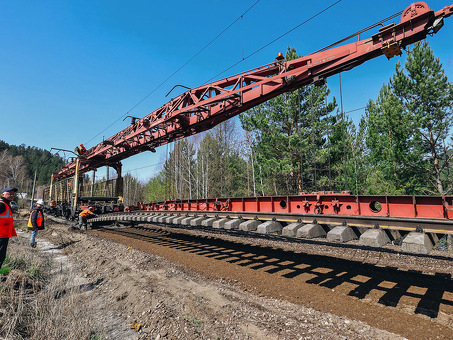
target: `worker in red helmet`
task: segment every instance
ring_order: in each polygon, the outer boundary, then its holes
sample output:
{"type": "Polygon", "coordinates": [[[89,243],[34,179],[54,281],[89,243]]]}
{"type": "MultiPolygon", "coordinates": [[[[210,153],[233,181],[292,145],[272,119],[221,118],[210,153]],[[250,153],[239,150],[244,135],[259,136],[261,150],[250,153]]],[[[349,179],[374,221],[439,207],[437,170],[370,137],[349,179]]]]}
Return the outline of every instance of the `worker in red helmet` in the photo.
{"type": "Polygon", "coordinates": [[[86,209],[82,211],[79,215],[79,229],[82,230],[87,230],[87,220],[96,216],[95,212],[94,214],[94,210],[95,210],[93,206],[91,206],[86,209]]]}
{"type": "Polygon", "coordinates": [[[86,153],[87,150],[86,149],[83,144],[80,144],[80,146],[76,147],[74,151],[76,151],[74,152],[80,156],[86,153]]]}

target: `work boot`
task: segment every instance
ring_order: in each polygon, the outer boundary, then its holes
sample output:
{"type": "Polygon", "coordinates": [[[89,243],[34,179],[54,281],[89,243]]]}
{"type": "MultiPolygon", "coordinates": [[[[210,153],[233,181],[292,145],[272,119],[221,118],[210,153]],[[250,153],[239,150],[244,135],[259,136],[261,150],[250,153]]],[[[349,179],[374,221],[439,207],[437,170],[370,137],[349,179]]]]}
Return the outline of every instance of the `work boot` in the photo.
{"type": "Polygon", "coordinates": [[[36,242],[34,242],[30,244],[32,248],[36,248],[36,244],[37,246],[36,242]]]}

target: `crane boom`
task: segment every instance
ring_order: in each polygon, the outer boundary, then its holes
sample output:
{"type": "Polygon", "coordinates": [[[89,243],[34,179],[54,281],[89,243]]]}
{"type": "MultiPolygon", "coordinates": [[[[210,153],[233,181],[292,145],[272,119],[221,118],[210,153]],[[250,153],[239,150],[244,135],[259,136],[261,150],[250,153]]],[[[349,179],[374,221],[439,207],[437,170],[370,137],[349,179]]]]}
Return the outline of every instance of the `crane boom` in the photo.
{"type": "MultiPolygon", "coordinates": [[[[435,12],[424,2],[415,2],[403,11],[399,22],[382,27],[370,38],[354,42],[307,55],[294,60],[285,62],[282,53],[272,63],[188,90],[141,119],[133,119],[131,125],[88,150],[80,157],[79,174],[105,166],[112,166],[133,155],[146,151],[153,151],[157,147],[209,129],[224,121],[283,93],[311,84],[323,84],[327,77],[355,67],[371,59],[384,55],[389,59],[396,55],[401,55],[401,49],[423,39],[429,34],[436,33],[443,25],[443,19],[453,14],[453,4],[435,12]]],[[[75,175],[77,161],[67,163],[58,173],[53,173],[53,178],[58,180],[75,175]]]]}

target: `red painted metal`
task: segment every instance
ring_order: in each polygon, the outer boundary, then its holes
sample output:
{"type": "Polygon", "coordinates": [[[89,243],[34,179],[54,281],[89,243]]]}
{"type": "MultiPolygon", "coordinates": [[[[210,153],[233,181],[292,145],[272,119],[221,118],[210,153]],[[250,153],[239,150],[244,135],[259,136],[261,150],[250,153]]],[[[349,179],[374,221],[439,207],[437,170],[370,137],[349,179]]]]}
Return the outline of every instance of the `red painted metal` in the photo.
{"type": "MultiPolygon", "coordinates": [[[[428,33],[436,32],[437,28],[431,27],[439,20],[449,16],[453,13],[453,5],[434,13],[426,3],[418,2],[411,5],[404,11],[398,24],[393,24],[383,27],[370,38],[311,54],[285,63],[280,56],[272,63],[186,91],[142,119],[134,119],[130,126],[90,149],[78,158],[81,158],[80,174],[107,165],[117,164],[122,160],[131,156],[206,130],[257,105],[283,93],[311,84],[322,83],[327,77],[352,68],[383,54],[390,58],[397,54],[401,54],[401,48],[425,38],[428,33]]],[[[60,172],[54,174],[54,179],[61,179],[74,175],[76,162],[74,161],[65,165],[60,172]]],[[[262,200],[257,209],[268,209],[274,203],[262,200]]],[[[316,209],[321,210],[330,208],[318,206],[308,207],[305,203],[304,208],[310,210],[316,209]]],[[[366,210],[367,203],[362,206],[366,210]]]]}
{"type": "Polygon", "coordinates": [[[139,204],[140,210],[189,212],[218,211],[245,212],[276,213],[300,215],[308,214],[313,215],[357,216],[423,219],[453,219],[453,213],[451,206],[453,202],[453,196],[376,196],[356,195],[341,193],[328,193],[324,192],[291,196],[257,197],[242,197],[184,200],[157,202],[146,204],[139,204]]]}

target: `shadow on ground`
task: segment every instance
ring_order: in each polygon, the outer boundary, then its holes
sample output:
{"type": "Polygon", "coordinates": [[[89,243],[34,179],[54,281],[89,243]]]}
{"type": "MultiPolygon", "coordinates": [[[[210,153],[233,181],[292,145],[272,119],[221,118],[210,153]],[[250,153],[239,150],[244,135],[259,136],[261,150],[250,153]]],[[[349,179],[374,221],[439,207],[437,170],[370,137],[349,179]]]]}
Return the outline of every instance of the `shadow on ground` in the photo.
{"type": "Polygon", "coordinates": [[[269,274],[281,276],[290,279],[300,279],[305,273],[304,279],[306,283],[313,284],[333,289],[347,283],[354,287],[347,294],[359,299],[371,298],[371,291],[378,292],[380,296],[376,302],[386,306],[396,307],[403,298],[409,298],[415,301],[414,313],[426,315],[431,318],[437,318],[441,304],[453,307],[453,301],[447,297],[453,297],[453,282],[450,274],[438,273],[431,275],[416,271],[406,271],[391,267],[380,267],[370,264],[322,255],[318,255],[288,251],[269,247],[246,244],[225,240],[210,236],[199,236],[180,233],[149,227],[137,227],[133,228],[104,228],[103,230],[164,246],[234,264],[256,270],[264,270],[269,274]]]}

